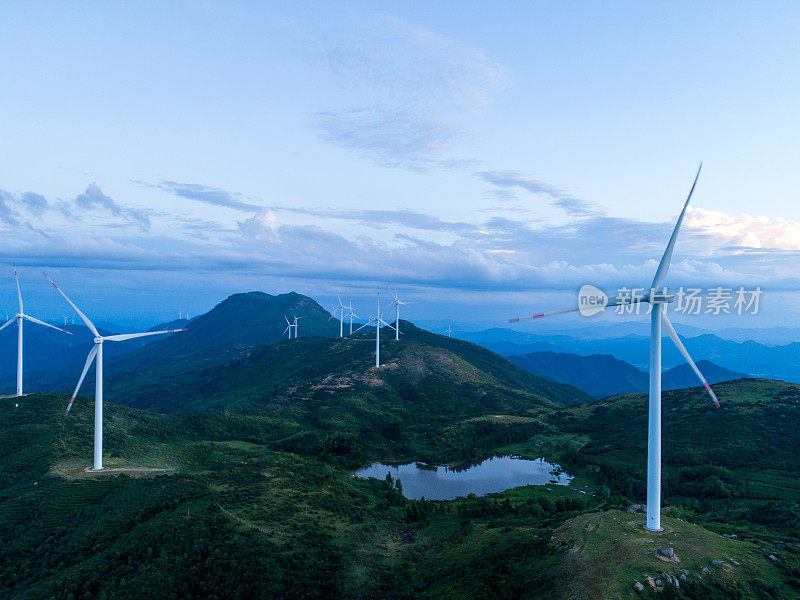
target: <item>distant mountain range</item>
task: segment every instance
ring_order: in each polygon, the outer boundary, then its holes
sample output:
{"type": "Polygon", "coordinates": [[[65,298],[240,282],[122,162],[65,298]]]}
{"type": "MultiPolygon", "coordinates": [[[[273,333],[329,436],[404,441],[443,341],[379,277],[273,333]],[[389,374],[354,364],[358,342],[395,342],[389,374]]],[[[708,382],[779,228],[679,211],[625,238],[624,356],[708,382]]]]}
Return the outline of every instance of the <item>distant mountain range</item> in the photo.
{"type": "MultiPolygon", "coordinates": [[[[540,335],[501,328],[495,328],[479,332],[464,333],[462,337],[491,349],[505,356],[528,354],[532,352],[548,351],[586,356],[600,354],[608,354],[639,369],[648,369],[649,341],[647,337],[632,335],[600,339],[581,339],[567,335],[540,335]]],[[[746,373],[751,376],[778,379],[793,382],[800,382],[800,341],[774,347],[753,341],[737,342],[723,339],[710,333],[693,337],[680,337],[695,360],[707,360],[737,373],[746,373]]],[[[669,340],[665,339],[663,344],[662,359],[665,367],[674,367],[684,364],[684,359],[669,340]]]]}
{"type": "MultiPolygon", "coordinates": [[[[597,398],[603,398],[619,393],[647,392],[649,385],[649,377],[648,373],[610,355],[593,355],[585,356],[547,351],[541,351],[522,355],[510,355],[508,359],[534,374],[574,386],[597,398]]],[[[684,364],[665,371],[662,375],[662,389],[667,390],[695,387],[699,385],[697,377],[688,365],[684,364]]],[[[747,376],[742,373],[736,373],[708,361],[700,361],[697,366],[711,384],[737,379],[747,376]]]]}

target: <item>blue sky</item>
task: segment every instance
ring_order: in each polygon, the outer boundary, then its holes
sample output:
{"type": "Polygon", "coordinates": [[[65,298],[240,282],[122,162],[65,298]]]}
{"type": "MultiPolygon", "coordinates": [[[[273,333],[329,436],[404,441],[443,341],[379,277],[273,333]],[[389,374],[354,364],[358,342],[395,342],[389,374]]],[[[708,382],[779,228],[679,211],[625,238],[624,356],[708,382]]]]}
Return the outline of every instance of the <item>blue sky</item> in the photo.
{"type": "MultiPolygon", "coordinates": [[[[0,269],[18,263],[29,298],[46,317],[65,312],[38,272],[44,267],[88,310],[107,318],[142,322],[164,318],[183,310],[198,314],[235,290],[302,291],[328,303],[337,287],[366,305],[375,282],[392,282],[418,301],[409,317],[486,321],[571,303],[578,285],[589,282],[608,288],[648,284],[700,159],[705,166],[677,250],[669,284],[763,286],[765,313],[748,325],[786,324],[785,309],[795,320],[800,242],[798,81],[800,9],[795,3],[692,3],[661,5],[632,2],[246,3],[39,3],[0,5],[0,140],[0,269]]],[[[13,309],[12,279],[0,277],[0,308],[13,309]]]]}

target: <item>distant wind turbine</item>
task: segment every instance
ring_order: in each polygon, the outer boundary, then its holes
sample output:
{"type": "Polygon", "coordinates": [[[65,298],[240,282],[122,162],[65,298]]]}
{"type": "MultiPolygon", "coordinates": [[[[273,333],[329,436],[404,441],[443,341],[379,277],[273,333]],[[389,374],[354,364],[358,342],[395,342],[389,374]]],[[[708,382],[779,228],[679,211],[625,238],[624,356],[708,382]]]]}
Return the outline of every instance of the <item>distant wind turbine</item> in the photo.
{"type": "MultiPolygon", "coordinates": [[[[710,395],[715,406],[719,407],[718,399],[708,383],[697,367],[675,331],[664,310],[666,304],[674,301],[674,295],[667,294],[665,290],[658,292],[668,272],[676,240],[690,200],[693,194],[702,167],[701,163],[689,193],[653,279],[649,296],[637,299],[618,296],[610,299],[606,297],[601,306],[606,307],[637,304],[648,301],[651,305],[650,363],[648,439],[647,484],[647,514],[645,528],[652,531],[661,531],[660,518],[661,496],[661,370],[661,348],[662,326],[710,395]]],[[[581,310],[581,306],[559,310],[508,320],[514,322],[581,310]]]]}
{"type": "Polygon", "coordinates": [[[350,298],[348,308],[348,313],[345,317],[349,317],[349,332],[351,336],[353,333],[353,317],[357,317],[356,313],[353,311],[352,304],[352,300],[350,298]]]}
{"type": "Polygon", "coordinates": [[[400,301],[396,290],[393,292],[387,285],[387,288],[392,296],[393,300],[390,306],[394,306],[396,320],[395,327],[395,337],[396,341],[399,340],[400,330],[399,331],[400,311],[400,305],[406,305],[414,303],[412,302],[400,301]]]}
{"type": "Polygon", "coordinates": [[[301,317],[293,316],[294,320],[293,324],[294,330],[294,336],[296,340],[299,336],[299,327],[298,320],[303,317],[301,317]]]}
{"type": "Polygon", "coordinates": [[[345,315],[345,311],[348,307],[342,303],[340,296],[338,290],[336,294],[338,306],[334,308],[333,312],[330,318],[334,318],[338,310],[339,315],[338,319],[340,323],[340,328],[339,337],[342,338],[343,336],[343,327],[345,315]]]}
{"type": "Polygon", "coordinates": [[[376,358],[375,366],[380,368],[380,330],[382,326],[387,326],[393,329],[392,326],[381,318],[380,287],[377,287],[377,316],[369,319],[367,323],[358,328],[356,332],[370,325],[375,324],[376,330],[376,350],[375,354],[376,358]]]}
{"type": "Polygon", "coordinates": [[[451,324],[448,324],[447,336],[450,338],[451,337],[452,337],[453,330],[452,329],[451,324]]]}
{"type": "Polygon", "coordinates": [[[292,338],[292,332],[294,325],[288,319],[284,314],[284,316],[285,320],[287,324],[287,326],[283,333],[287,333],[288,331],[288,339],[291,340],[292,338]]]}
{"type": "Polygon", "coordinates": [[[87,326],[94,336],[94,345],[88,354],[86,362],[77,385],[70,399],[66,412],[68,415],[86,375],[92,363],[96,359],[95,413],[94,426],[94,451],[93,470],[98,471],[103,469],[102,460],[103,426],[103,343],[110,341],[114,342],[128,340],[148,336],[184,331],[187,329],[167,330],[105,336],[101,336],[95,326],[51,279],[44,273],[45,277],[64,298],[87,326]]]}
{"type": "Polygon", "coordinates": [[[16,396],[23,396],[23,321],[26,320],[72,335],[74,335],[70,332],[25,314],[23,308],[23,303],[16,269],[14,266],[14,273],[18,294],[19,312],[13,317],[0,326],[0,330],[4,329],[16,320],[18,328],[17,379],[16,382],[16,396]]]}

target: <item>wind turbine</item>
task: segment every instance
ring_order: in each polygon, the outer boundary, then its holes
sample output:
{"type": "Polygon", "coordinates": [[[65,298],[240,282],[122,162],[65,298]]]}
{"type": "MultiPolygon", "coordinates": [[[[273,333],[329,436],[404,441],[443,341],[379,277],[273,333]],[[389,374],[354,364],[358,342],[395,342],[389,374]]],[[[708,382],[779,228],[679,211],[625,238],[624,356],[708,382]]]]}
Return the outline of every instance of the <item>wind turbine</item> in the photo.
{"type": "Polygon", "coordinates": [[[10,325],[13,321],[17,320],[18,332],[17,338],[18,344],[17,367],[16,396],[23,396],[23,321],[26,320],[72,335],[72,333],[30,316],[24,313],[23,304],[16,268],[14,266],[14,273],[18,294],[19,312],[0,327],[0,331],[10,325]]]}
{"type": "Polygon", "coordinates": [[[392,295],[393,299],[392,303],[389,305],[394,307],[395,311],[396,320],[395,327],[395,338],[398,342],[400,333],[399,327],[400,313],[400,305],[408,305],[414,302],[407,302],[399,300],[399,298],[396,289],[394,292],[387,286],[388,291],[392,295]]]}
{"type": "Polygon", "coordinates": [[[288,319],[284,314],[284,316],[285,320],[287,324],[287,326],[283,333],[287,333],[288,331],[288,339],[291,340],[292,338],[292,330],[294,326],[288,319]]]}
{"type": "Polygon", "coordinates": [[[380,286],[377,289],[377,316],[369,319],[369,321],[357,329],[356,332],[374,323],[376,328],[376,361],[375,366],[380,368],[380,330],[381,326],[386,326],[393,328],[390,324],[384,321],[381,317],[380,290],[380,286]]]}
{"type": "Polygon", "coordinates": [[[353,319],[354,315],[357,319],[357,315],[354,312],[352,308],[352,299],[349,300],[348,310],[348,314],[345,316],[349,317],[349,332],[351,336],[353,333],[353,319]]]}
{"type": "MultiPolygon", "coordinates": [[[[661,531],[660,518],[661,494],[661,347],[662,326],[710,395],[716,407],[720,406],[717,398],[707,381],[697,367],[675,331],[665,312],[665,305],[674,301],[674,296],[667,294],[665,290],[658,292],[668,272],[676,240],[690,200],[693,194],[702,167],[701,163],[689,193],[652,282],[649,296],[641,298],[627,298],[618,296],[610,299],[606,297],[601,308],[647,302],[651,303],[650,360],[647,476],[647,514],[645,528],[652,531],[661,531]]],[[[581,306],[508,320],[514,322],[540,318],[552,315],[581,310],[581,306]]]]}
{"type": "Polygon", "coordinates": [[[101,336],[94,325],[47,275],[43,273],[47,279],[75,311],[94,336],[94,345],[90,351],[77,385],[71,397],[65,414],[68,414],[73,404],[86,375],[92,363],[96,359],[95,409],[94,430],[94,450],[93,471],[102,470],[103,415],[103,343],[110,341],[114,342],[186,330],[187,329],[168,330],[105,336],[101,336]]]}
{"type": "Polygon", "coordinates": [[[452,337],[453,330],[452,329],[451,324],[448,324],[447,336],[448,338],[452,337]]]}
{"type": "Polygon", "coordinates": [[[296,340],[298,337],[298,328],[299,330],[298,323],[298,319],[303,317],[299,317],[293,316],[294,320],[293,324],[294,330],[294,336],[296,340]]]}
{"type": "Polygon", "coordinates": [[[333,313],[330,318],[334,318],[337,311],[339,312],[340,332],[339,337],[342,338],[343,336],[343,324],[345,316],[344,312],[347,307],[342,303],[338,290],[336,296],[337,297],[338,307],[334,308],[333,313]]]}

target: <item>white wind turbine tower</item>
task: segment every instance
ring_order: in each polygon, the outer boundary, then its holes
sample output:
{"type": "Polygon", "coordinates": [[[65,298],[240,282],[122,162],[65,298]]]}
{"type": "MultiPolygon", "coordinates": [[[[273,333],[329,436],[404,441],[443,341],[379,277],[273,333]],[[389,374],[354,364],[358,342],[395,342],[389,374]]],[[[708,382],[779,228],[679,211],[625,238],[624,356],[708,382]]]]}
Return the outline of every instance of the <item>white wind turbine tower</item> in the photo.
{"type": "Polygon", "coordinates": [[[380,290],[378,286],[377,293],[377,316],[371,319],[366,323],[357,329],[356,332],[374,323],[376,328],[376,361],[375,366],[380,368],[380,330],[382,326],[386,326],[393,328],[390,324],[384,321],[381,317],[380,290]]]}
{"type": "Polygon", "coordinates": [[[349,299],[348,313],[345,317],[349,317],[349,334],[352,335],[353,333],[353,317],[358,318],[356,313],[353,311],[352,304],[352,299],[349,299]]]}
{"type": "Polygon", "coordinates": [[[16,396],[23,396],[23,321],[26,320],[72,335],[72,333],[30,316],[24,313],[23,304],[16,268],[14,266],[14,273],[18,294],[19,312],[0,327],[0,331],[16,320],[18,328],[17,378],[16,383],[16,396]]]}
{"type": "Polygon", "coordinates": [[[452,337],[452,333],[453,333],[452,329],[451,324],[448,324],[447,337],[452,337]]]}
{"type": "MultiPolygon", "coordinates": [[[[335,318],[337,310],[339,312],[340,332],[339,337],[342,338],[343,336],[343,327],[345,315],[345,311],[348,307],[343,304],[340,297],[338,290],[336,296],[337,298],[338,306],[334,309],[331,318],[335,318]]],[[[351,334],[352,332],[352,319],[351,321],[351,334]]]]}
{"type": "Polygon", "coordinates": [[[393,299],[392,303],[389,305],[394,307],[396,320],[394,330],[395,328],[395,337],[396,341],[399,340],[400,330],[399,331],[400,309],[400,305],[407,305],[413,303],[413,302],[400,301],[396,289],[394,292],[387,286],[388,291],[392,295],[393,299]]]}
{"type": "MultiPolygon", "coordinates": [[[[661,347],[662,326],[710,395],[715,405],[719,408],[719,403],[712,389],[697,367],[675,331],[664,310],[666,304],[674,301],[674,296],[658,290],[667,275],[675,243],[687,208],[700,174],[701,164],[652,282],[649,296],[637,299],[618,297],[607,299],[601,307],[627,305],[644,302],[651,303],[650,364],[648,435],[647,488],[647,514],[645,528],[652,531],[660,531],[661,479],[661,347]]],[[[579,306],[574,308],[562,309],[509,320],[515,322],[580,310],[579,306]]]]}
{"type": "Polygon", "coordinates": [[[294,335],[295,339],[297,339],[299,334],[298,333],[299,326],[298,323],[299,318],[303,318],[294,316],[294,320],[293,324],[294,330],[294,335]]]}
{"type": "Polygon", "coordinates": [[[101,336],[94,325],[45,273],[46,278],[65,299],[86,325],[94,336],[94,346],[90,351],[77,385],[70,399],[66,412],[68,415],[86,375],[92,363],[96,359],[95,409],[94,430],[94,451],[93,470],[98,471],[102,469],[103,413],[103,343],[110,341],[123,341],[131,339],[180,331],[185,331],[186,329],[169,330],[105,336],[101,336]]]}

